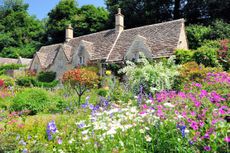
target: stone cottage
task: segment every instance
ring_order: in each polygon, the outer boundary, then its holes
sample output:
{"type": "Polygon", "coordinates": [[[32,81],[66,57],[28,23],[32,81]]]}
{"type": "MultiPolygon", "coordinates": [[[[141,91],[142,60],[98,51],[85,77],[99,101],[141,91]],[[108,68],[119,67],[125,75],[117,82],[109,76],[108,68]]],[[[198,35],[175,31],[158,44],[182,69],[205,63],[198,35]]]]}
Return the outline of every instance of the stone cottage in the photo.
{"type": "Polygon", "coordinates": [[[166,22],[129,29],[124,29],[124,17],[121,13],[121,9],[118,9],[118,12],[115,17],[115,28],[108,30],[86,35],[78,37],[73,38],[73,29],[70,24],[66,29],[66,41],[63,43],[46,46],[41,47],[39,51],[35,54],[31,64],[30,69],[35,70],[38,72],[43,71],[53,71],[57,73],[57,77],[61,78],[64,72],[80,65],[86,65],[90,63],[96,63],[99,65],[106,62],[120,62],[126,60],[130,60],[137,59],[139,55],[139,52],[143,52],[147,58],[155,58],[168,57],[173,55],[175,49],[188,49],[188,46],[186,38],[184,23],[184,19],[182,19],[166,22]]]}

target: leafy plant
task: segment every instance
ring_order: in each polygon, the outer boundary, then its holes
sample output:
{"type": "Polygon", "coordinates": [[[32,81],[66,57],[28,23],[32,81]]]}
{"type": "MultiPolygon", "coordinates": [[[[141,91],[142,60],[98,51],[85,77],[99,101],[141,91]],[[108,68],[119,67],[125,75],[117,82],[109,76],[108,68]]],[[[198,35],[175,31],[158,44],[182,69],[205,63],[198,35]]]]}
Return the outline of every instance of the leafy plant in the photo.
{"type": "Polygon", "coordinates": [[[22,91],[17,93],[13,100],[13,104],[11,108],[11,110],[18,111],[27,110],[31,111],[31,115],[36,114],[45,110],[49,104],[50,102],[49,95],[47,91],[43,89],[37,88],[27,88],[22,91]]]}
{"type": "Polygon", "coordinates": [[[208,27],[200,25],[191,25],[186,28],[187,37],[189,42],[189,48],[192,49],[196,49],[201,46],[204,41],[208,39],[209,39],[211,31],[211,29],[208,25],[208,27]]]}
{"type": "Polygon", "coordinates": [[[186,50],[180,49],[175,51],[176,60],[176,64],[182,64],[192,61],[193,59],[194,52],[190,50],[186,50]]]}
{"type": "Polygon", "coordinates": [[[16,83],[18,86],[28,87],[35,86],[36,80],[34,77],[26,76],[22,77],[17,78],[16,83]]]}
{"type": "Polygon", "coordinates": [[[14,78],[11,77],[6,75],[0,75],[0,79],[4,81],[4,85],[5,87],[14,86],[15,85],[15,81],[14,78]]]}

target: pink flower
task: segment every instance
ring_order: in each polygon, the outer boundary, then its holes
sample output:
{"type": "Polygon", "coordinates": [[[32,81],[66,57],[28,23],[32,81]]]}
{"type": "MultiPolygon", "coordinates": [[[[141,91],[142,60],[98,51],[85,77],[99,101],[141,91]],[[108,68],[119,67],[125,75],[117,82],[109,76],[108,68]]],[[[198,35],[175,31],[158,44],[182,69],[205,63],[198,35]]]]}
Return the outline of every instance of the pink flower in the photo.
{"type": "Polygon", "coordinates": [[[205,90],[201,90],[200,97],[201,98],[208,96],[208,92],[205,90]]]}
{"type": "Polygon", "coordinates": [[[143,109],[148,109],[148,107],[145,103],[143,106],[142,104],[143,109]]]}
{"type": "Polygon", "coordinates": [[[190,114],[193,116],[196,116],[196,112],[192,111],[190,114]]]}
{"type": "Polygon", "coordinates": [[[203,127],[204,126],[204,122],[200,121],[202,122],[199,122],[200,127],[203,127]]]}
{"type": "Polygon", "coordinates": [[[229,143],[230,141],[230,137],[226,136],[224,140],[225,142],[229,143]]]}
{"type": "Polygon", "coordinates": [[[195,106],[196,107],[200,107],[201,105],[202,104],[198,101],[196,101],[194,102],[195,106]]]}

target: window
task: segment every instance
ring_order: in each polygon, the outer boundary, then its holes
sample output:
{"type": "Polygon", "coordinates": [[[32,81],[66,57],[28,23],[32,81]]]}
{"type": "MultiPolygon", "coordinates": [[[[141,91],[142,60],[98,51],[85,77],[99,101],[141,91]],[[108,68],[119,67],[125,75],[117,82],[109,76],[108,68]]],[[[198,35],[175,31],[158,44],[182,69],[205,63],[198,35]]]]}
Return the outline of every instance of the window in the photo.
{"type": "Polygon", "coordinates": [[[85,64],[84,57],[82,56],[80,56],[80,65],[84,65],[85,64]]]}

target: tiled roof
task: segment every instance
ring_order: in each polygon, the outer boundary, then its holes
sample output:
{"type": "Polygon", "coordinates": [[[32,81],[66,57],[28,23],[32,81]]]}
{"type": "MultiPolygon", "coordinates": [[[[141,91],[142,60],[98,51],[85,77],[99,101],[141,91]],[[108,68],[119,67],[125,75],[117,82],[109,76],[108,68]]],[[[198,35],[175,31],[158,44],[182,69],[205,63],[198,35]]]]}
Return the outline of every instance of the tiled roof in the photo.
{"type": "Polygon", "coordinates": [[[177,46],[179,39],[179,37],[184,21],[183,19],[176,20],[157,24],[144,26],[136,28],[125,30],[120,33],[116,32],[115,29],[103,31],[78,37],[72,39],[68,42],[63,44],[58,44],[46,46],[42,47],[37,54],[43,68],[46,68],[52,64],[54,59],[61,47],[64,51],[68,60],[68,61],[72,61],[71,60],[74,50],[75,52],[81,43],[90,54],[90,60],[97,60],[118,61],[123,59],[127,51],[133,42],[136,36],[140,36],[146,39],[145,44],[151,50],[153,58],[168,57],[172,55],[174,50],[177,46]]]}
{"type": "Polygon", "coordinates": [[[122,32],[113,50],[108,58],[108,61],[118,61],[123,59],[128,49],[131,45],[137,35],[139,35],[145,38],[146,38],[146,45],[151,49],[153,58],[166,57],[167,57],[173,54],[173,51],[177,46],[179,39],[180,32],[182,27],[182,23],[185,21],[182,19],[178,20],[151,25],[149,25],[141,27],[125,30],[122,32]]]}
{"type": "Polygon", "coordinates": [[[0,56],[0,65],[5,64],[17,64],[18,59],[8,58],[1,58],[0,56]]]}
{"type": "MultiPolygon", "coordinates": [[[[67,44],[74,47],[73,48],[73,49],[77,48],[83,40],[84,41],[91,42],[93,45],[93,49],[91,53],[91,60],[102,59],[106,59],[110,50],[112,47],[118,35],[118,31],[117,33],[114,29],[112,30],[108,30],[91,34],[78,37],[71,39],[67,44]]],[[[89,48],[91,48],[92,46],[89,48]]]]}

